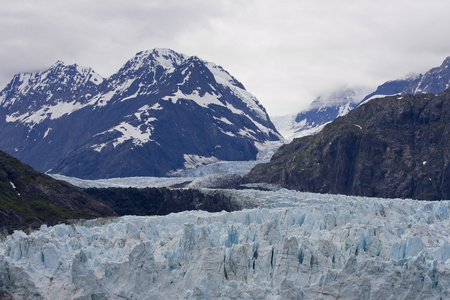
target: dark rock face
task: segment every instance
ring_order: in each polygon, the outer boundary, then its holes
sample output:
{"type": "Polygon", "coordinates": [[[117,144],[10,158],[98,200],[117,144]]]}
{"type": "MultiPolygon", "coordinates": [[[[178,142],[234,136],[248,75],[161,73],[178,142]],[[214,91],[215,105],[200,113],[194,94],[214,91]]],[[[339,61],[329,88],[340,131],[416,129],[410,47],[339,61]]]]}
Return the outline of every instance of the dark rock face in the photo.
{"type": "Polygon", "coordinates": [[[240,204],[236,203],[229,197],[219,191],[204,192],[193,189],[144,188],[142,189],[135,188],[91,188],[83,190],[111,208],[120,215],[137,215],[141,216],[150,215],[164,215],[189,210],[202,210],[210,212],[231,211],[239,210],[243,208],[240,204]]]}
{"type": "Polygon", "coordinates": [[[88,219],[100,217],[117,216],[114,211],[87,194],[80,189],[65,182],[56,180],[46,175],[33,170],[30,166],[23,164],[18,160],[5,153],[0,150],[0,230],[5,230],[10,232],[15,229],[22,229],[35,228],[43,224],[47,224],[51,225],[74,219],[88,219]]]}
{"type": "Polygon", "coordinates": [[[433,200],[450,198],[450,89],[437,96],[430,94],[395,96],[372,100],[352,111],[348,115],[336,119],[316,135],[297,139],[287,145],[282,146],[269,163],[256,166],[245,178],[250,182],[261,182],[276,183],[286,187],[303,191],[380,197],[428,199],[433,200]]]}
{"type": "Polygon", "coordinates": [[[40,171],[90,179],[132,176],[164,176],[179,169],[217,160],[255,160],[258,152],[257,143],[279,140],[281,137],[270,120],[263,106],[233,77],[221,67],[193,56],[189,57],[167,49],[139,52],[116,73],[108,78],[102,78],[91,69],[73,65],[67,66],[59,62],[44,72],[16,75],[10,83],[0,94],[0,148],[40,171]]]}

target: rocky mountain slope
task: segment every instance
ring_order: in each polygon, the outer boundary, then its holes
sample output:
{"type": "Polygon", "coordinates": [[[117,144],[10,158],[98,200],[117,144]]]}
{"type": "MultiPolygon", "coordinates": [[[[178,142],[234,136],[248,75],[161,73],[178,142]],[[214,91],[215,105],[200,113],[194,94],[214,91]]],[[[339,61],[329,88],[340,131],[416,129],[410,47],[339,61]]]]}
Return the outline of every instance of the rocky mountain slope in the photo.
{"type": "Polygon", "coordinates": [[[343,117],[338,118],[328,125],[317,135],[295,139],[292,143],[282,146],[267,164],[257,165],[245,178],[251,182],[261,182],[276,183],[286,187],[304,191],[327,193],[395,198],[442,199],[450,199],[450,89],[437,96],[430,94],[395,96],[372,100],[360,106],[343,117]]]}
{"type": "Polygon", "coordinates": [[[88,195],[79,188],[67,183],[63,181],[56,180],[46,175],[33,170],[30,166],[23,164],[18,160],[5,153],[0,150],[0,231],[11,231],[14,229],[21,229],[36,228],[43,224],[55,224],[73,219],[87,219],[117,215],[112,209],[98,201],[93,197],[88,195]]]}
{"type": "Polygon", "coordinates": [[[368,94],[367,90],[359,88],[355,89],[347,89],[333,93],[329,96],[322,96],[313,101],[306,110],[292,116],[287,116],[274,118],[277,127],[289,141],[298,136],[299,137],[315,133],[321,130],[325,124],[340,116],[344,115],[366,101],[376,98],[393,95],[420,94],[432,93],[436,95],[450,87],[450,57],[447,57],[439,67],[432,68],[424,74],[409,74],[400,79],[388,81],[377,87],[376,90],[368,94]],[[288,122],[282,122],[287,119],[291,121],[288,122]]]}
{"type": "Polygon", "coordinates": [[[38,170],[82,178],[100,178],[134,176],[161,176],[202,164],[224,160],[255,160],[259,150],[267,141],[277,141],[281,138],[269,118],[263,106],[233,77],[221,67],[194,56],[187,56],[168,49],[155,49],[138,53],[125,64],[119,71],[108,78],[103,78],[91,69],[59,62],[43,72],[18,74],[0,94],[0,148],[24,161],[38,170]]]}

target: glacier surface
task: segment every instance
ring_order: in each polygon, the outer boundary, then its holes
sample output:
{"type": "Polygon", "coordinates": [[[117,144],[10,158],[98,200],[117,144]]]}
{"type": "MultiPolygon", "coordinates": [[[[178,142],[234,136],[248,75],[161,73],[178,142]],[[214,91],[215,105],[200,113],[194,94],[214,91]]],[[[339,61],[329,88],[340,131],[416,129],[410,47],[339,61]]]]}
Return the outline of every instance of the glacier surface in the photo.
{"type": "MultiPolygon", "coordinates": [[[[255,165],[268,162],[270,160],[266,159],[265,160],[245,161],[221,161],[205,164],[200,164],[193,168],[183,169],[172,173],[173,177],[150,177],[146,176],[138,177],[124,177],[90,180],[67,176],[59,174],[47,174],[56,179],[65,181],[82,188],[92,188],[123,187],[121,188],[132,187],[136,188],[157,187],[168,187],[188,182],[193,182],[187,186],[191,188],[208,187],[213,186],[216,180],[222,176],[231,175],[244,175],[250,172],[255,165]]],[[[272,148],[266,146],[264,153],[272,153],[271,150],[276,151],[272,145],[272,148]]]]}
{"type": "Polygon", "coordinates": [[[450,264],[449,201],[431,202],[395,199],[384,199],[305,193],[281,189],[275,192],[251,190],[223,191],[242,201],[257,204],[258,208],[233,212],[208,213],[201,211],[191,211],[163,216],[141,217],[134,216],[86,221],[77,225],[44,226],[28,235],[20,231],[6,237],[0,244],[0,295],[8,295],[20,299],[268,299],[448,299],[450,295],[450,264]]]}

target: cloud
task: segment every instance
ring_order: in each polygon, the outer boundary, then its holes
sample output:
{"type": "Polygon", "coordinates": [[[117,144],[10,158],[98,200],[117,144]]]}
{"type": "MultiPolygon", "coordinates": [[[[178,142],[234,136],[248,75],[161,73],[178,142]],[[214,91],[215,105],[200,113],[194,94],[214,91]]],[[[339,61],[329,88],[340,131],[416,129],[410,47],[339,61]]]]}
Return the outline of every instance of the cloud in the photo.
{"type": "Polygon", "coordinates": [[[157,46],[164,47],[172,42],[178,36],[190,30],[207,22],[210,17],[222,13],[222,9],[217,5],[212,5],[210,1],[176,1],[172,0],[158,1],[129,0],[125,1],[90,1],[85,0],[73,1],[48,1],[19,0],[5,4],[0,15],[0,25],[3,29],[0,36],[3,42],[3,46],[0,50],[0,57],[6,62],[2,64],[2,84],[7,74],[12,77],[13,73],[45,68],[60,59],[69,63],[91,64],[102,72],[109,73],[114,71],[136,52],[157,46]]]}
{"type": "Polygon", "coordinates": [[[447,14],[450,5],[444,0],[389,0],[372,1],[364,0],[279,1],[271,0],[219,0],[215,1],[197,0],[188,1],[174,0],[78,0],[49,1],[19,0],[3,4],[0,14],[0,36],[2,43],[0,50],[0,85],[4,86],[15,73],[47,68],[57,60],[89,66],[104,76],[108,76],[117,70],[138,51],[160,47],[167,47],[188,55],[195,55],[221,65],[245,85],[273,115],[294,112],[305,107],[318,96],[343,86],[367,86],[373,88],[387,80],[395,79],[413,71],[422,72],[440,64],[450,53],[450,29],[447,14]]]}

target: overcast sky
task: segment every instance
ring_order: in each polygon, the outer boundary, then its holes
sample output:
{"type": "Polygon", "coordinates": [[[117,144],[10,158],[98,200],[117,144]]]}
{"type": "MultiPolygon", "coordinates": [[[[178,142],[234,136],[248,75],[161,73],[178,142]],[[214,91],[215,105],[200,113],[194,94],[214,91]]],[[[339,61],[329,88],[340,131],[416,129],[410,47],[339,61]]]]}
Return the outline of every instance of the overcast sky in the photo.
{"type": "Polygon", "coordinates": [[[247,90],[258,98],[270,115],[282,115],[296,112],[304,108],[318,96],[343,87],[365,86],[374,89],[385,81],[401,77],[411,72],[422,73],[440,64],[450,53],[450,2],[446,0],[310,0],[75,0],[0,0],[0,86],[2,90],[16,73],[47,69],[58,60],[90,67],[104,77],[110,76],[137,52],[158,47],[170,48],[185,55],[194,55],[220,65],[243,83],[247,90]]]}

